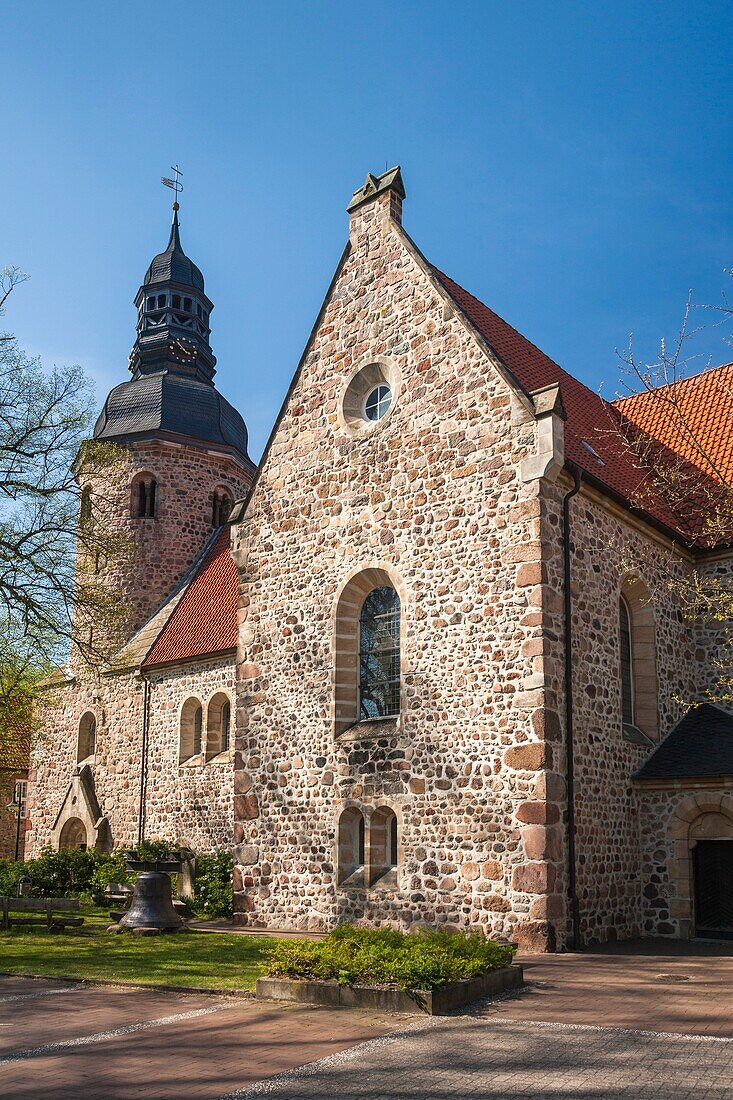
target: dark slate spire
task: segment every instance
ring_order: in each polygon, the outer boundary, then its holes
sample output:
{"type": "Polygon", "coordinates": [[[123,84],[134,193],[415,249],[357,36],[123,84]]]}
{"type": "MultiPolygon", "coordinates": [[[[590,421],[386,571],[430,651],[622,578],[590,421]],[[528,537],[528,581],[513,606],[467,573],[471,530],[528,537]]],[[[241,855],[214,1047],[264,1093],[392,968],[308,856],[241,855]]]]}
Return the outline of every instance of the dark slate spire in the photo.
{"type": "Polygon", "coordinates": [[[177,203],[176,202],[167,249],[152,260],[135,300],[138,311],[137,337],[130,358],[130,369],[134,376],[165,370],[182,375],[192,375],[203,381],[212,381],[216,361],[209,342],[209,318],[213,305],[204,292],[204,279],[200,270],[185,254],[181,245],[177,203]]]}
{"type": "Polygon", "coordinates": [[[181,245],[178,215],[178,203],[174,207],[174,214],[168,243],[164,252],[154,257],[146,273],[143,286],[149,286],[172,282],[193,287],[204,292],[204,279],[200,270],[184,253],[181,245]]]}
{"type": "Polygon", "coordinates": [[[209,317],[213,305],[204,292],[204,279],[200,270],[185,254],[181,245],[177,203],[173,203],[174,214],[166,250],[153,258],[135,298],[138,313],[137,336],[130,357],[132,380],[116,387],[108,396],[93,432],[96,438],[124,440],[169,436],[204,442],[238,454],[248,466],[252,464],[247,454],[247,430],[241,415],[218,393],[213,384],[216,360],[209,342],[209,317]]]}

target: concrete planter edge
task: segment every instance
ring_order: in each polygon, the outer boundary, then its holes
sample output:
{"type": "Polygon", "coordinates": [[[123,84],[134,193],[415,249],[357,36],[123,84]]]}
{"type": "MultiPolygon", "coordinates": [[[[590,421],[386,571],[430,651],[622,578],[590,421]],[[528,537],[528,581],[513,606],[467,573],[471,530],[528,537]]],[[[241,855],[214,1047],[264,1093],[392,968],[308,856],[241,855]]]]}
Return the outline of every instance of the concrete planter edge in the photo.
{"type": "Polygon", "coordinates": [[[266,977],[257,979],[256,994],[258,999],[273,1000],[334,1007],[374,1009],[396,1013],[413,1013],[421,1012],[431,1015],[444,1015],[479,1000],[500,995],[518,988],[524,984],[523,971],[521,965],[513,964],[473,979],[443,985],[431,991],[411,991],[380,987],[339,985],[335,982],[322,982],[266,977]]]}

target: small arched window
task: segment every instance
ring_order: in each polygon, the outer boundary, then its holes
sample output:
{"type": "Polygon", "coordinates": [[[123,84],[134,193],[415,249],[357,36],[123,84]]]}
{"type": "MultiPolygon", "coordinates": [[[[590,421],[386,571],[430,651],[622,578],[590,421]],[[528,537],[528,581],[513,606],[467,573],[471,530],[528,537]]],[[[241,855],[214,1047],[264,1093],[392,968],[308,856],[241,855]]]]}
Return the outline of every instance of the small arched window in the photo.
{"type": "Polygon", "coordinates": [[[633,725],[635,718],[633,670],[633,653],[631,623],[631,616],[625,599],[621,597],[619,601],[620,673],[622,713],[622,721],[624,725],[633,725]]]}
{"type": "Polygon", "coordinates": [[[179,752],[179,762],[182,763],[200,754],[202,746],[202,706],[198,698],[192,697],[185,702],[181,712],[180,725],[179,752]]]}
{"type": "Polygon", "coordinates": [[[228,521],[231,511],[233,503],[232,495],[225,489],[218,489],[214,491],[212,498],[212,527],[218,527],[224,525],[228,521]]]}
{"type": "Polygon", "coordinates": [[[377,809],[372,815],[370,822],[370,883],[374,883],[396,869],[398,864],[398,832],[397,819],[393,810],[387,807],[377,809]]]}
{"type": "Polygon", "coordinates": [[[96,719],[93,713],[87,712],[82,717],[79,724],[77,747],[77,763],[81,763],[89,759],[94,756],[96,747],[96,719]]]}
{"type": "Polygon", "coordinates": [[[156,480],[152,474],[139,474],[132,482],[132,513],[135,518],[144,519],[155,518],[156,514],[158,493],[156,480]]]}
{"type": "Polygon", "coordinates": [[[90,486],[85,486],[82,491],[80,501],[80,518],[82,522],[87,522],[91,519],[92,511],[92,492],[90,486]]]}
{"type": "Polygon", "coordinates": [[[383,585],[373,589],[366,597],[362,605],[359,622],[359,692],[360,716],[361,720],[398,714],[400,707],[400,602],[397,592],[391,586],[383,585]]]}
{"type": "Polygon", "coordinates": [[[218,692],[210,701],[207,711],[206,736],[206,756],[208,760],[228,750],[230,741],[231,705],[228,696],[222,692],[218,692]]]}
{"type": "Polygon", "coordinates": [[[338,878],[340,883],[350,879],[353,884],[363,883],[364,879],[365,853],[365,823],[364,816],[357,807],[349,807],[342,812],[339,819],[338,834],[338,878]]]}

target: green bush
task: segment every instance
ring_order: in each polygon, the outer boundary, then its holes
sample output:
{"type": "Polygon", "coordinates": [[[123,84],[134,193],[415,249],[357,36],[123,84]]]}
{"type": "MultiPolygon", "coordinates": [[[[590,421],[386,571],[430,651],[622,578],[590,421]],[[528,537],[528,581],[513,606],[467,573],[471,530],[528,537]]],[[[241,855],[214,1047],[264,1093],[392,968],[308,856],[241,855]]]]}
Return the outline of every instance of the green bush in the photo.
{"type": "MultiPolygon", "coordinates": [[[[39,857],[23,862],[0,860],[0,895],[16,896],[21,879],[30,879],[32,894],[37,897],[79,897],[86,900],[102,896],[107,885],[111,883],[135,884],[136,873],[127,870],[126,863],[131,854],[139,859],[164,860],[179,852],[179,847],[163,841],[152,841],[128,850],[120,849],[105,853],[90,849],[85,850],[43,851],[39,857]]],[[[232,917],[232,859],[228,850],[212,855],[199,855],[196,860],[197,878],[195,892],[194,907],[201,913],[211,917],[232,917]]]]}
{"type": "Polygon", "coordinates": [[[270,949],[267,972],[270,976],[300,979],[335,980],[342,984],[395,985],[403,989],[430,990],[445,983],[469,979],[510,964],[516,948],[489,940],[480,934],[451,933],[438,931],[407,934],[389,929],[362,929],[346,924],[340,926],[322,941],[275,941],[270,949]]]}
{"type": "Polygon", "coordinates": [[[232,857],[230,851],[222,851],[212,855],[200,855],[196,857],[196,873],[193,906],[196,910],[212,917],[231,919],[233,914],[232,857]]]}

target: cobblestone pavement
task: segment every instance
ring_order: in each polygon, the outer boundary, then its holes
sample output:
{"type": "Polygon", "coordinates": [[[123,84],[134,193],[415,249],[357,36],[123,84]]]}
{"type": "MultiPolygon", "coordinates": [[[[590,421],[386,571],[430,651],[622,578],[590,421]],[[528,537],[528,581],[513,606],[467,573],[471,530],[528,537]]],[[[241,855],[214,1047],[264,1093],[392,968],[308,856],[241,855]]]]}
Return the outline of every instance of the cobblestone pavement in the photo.
{"type": "Polygon", "coordinates": [[[473,1017],[455,1017],[416,1024],[399,1034],[378,1039],[283,1076],[230,1094],[227,1100],[270,1097],[274,1100],[318,1100],[336,1096],[353,1100],[595,1100],[729,1100],[733,1094],[733,1040],[567,1024],[554,1024],[473,1017]]]}

